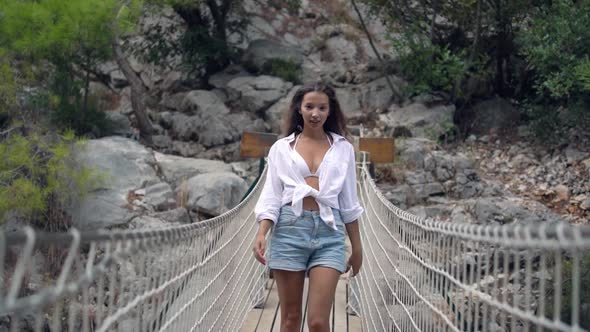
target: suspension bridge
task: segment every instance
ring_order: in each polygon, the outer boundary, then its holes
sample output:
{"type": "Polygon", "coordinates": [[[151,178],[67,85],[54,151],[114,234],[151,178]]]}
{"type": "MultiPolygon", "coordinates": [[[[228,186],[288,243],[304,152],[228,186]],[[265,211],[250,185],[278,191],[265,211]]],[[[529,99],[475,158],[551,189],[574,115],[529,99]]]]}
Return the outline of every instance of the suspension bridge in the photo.
{"type": "MultiPolygon", "coordinates": [[[[145,230],[116,230],[81,233],[75,230],[59,234],[38,232],[28,227],[21,232],[0,235],[0,330],[29,331],[279,331],[278,326],[261,322],[275,316],[278,306],[275,289],[264,266],[254,260],[251,249],[257,228],[253,212],[265,175],[244,200],[230,211],[212,219],[192,224],[145,230]],[[55,271],[41,273],[35,270],[40,260],[55,260],[55,271]]],[[[590,228],[565,224],[507,225],[471,225],[420,218],[394,206],[384,197],[371,177],[366,153],[358,164],[358,194],[366,211],[360,220],[364,257],[363,269],[356,277],[340,281],[332,317],[333,331],[587,331],[590,312],[589,271],[590,228]]]]}

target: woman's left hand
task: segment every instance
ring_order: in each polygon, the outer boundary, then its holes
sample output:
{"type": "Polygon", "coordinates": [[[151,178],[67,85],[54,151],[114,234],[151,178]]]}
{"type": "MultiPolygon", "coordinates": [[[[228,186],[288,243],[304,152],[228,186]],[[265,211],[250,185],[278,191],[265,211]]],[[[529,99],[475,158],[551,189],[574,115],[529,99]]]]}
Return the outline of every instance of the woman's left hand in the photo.
{"type": "Polygon", "coordinates": [[[353,277],[357,275],[361,267],[363,258],[362,255],[362,250],[353,248],[352,253],[348,261],[346,273],[347,272],[352,268],[352,274],[351,276],[353,277]]]}

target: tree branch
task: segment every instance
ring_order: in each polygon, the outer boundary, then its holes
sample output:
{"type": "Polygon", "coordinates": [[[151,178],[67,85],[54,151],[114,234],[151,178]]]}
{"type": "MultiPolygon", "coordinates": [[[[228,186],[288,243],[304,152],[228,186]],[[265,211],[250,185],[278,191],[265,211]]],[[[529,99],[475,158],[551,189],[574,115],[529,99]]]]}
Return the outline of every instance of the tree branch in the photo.
{"type": "MultiPolygon", "coordinates": [[[[365,24],[364,20],[361,13],[356,4],[355,0],[351,0],[352,5],[358,17],[362,27],[369,41],[371,47],[376,56],[380,62],[385,68],[384,62],[380,54],[376,48],[374,44],[373,39],[365,24]]],[[[391,90],[393,95],[398,101],[402,101],[403,97],[401,93],[395,88],[389,77],[386,72],[385,77],[388,85],[391,90]]]]}

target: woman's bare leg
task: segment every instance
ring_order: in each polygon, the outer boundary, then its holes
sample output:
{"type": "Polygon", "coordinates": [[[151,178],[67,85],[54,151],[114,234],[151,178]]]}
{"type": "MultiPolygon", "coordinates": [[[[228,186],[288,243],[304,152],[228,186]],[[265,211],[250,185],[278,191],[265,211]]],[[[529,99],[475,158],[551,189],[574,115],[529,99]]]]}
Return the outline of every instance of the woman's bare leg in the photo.
{"type": "Polygon", "coordinates": [[[340,276],[340,272],[332,268],[320,266],[316,266],[310,270],[309,275],[308,308],[308,326],[310,332],[330,332],[329,319],[338,280],[340,276]]]}
{"type": "Polygon", "coordinates": [[[273,269],[273,275],[276,281],[277,285],[280,304],[281,316],[281,332],[300,332],[302,314],[302,298],[305,276],[305,271],[290,271],[273,269]]]}

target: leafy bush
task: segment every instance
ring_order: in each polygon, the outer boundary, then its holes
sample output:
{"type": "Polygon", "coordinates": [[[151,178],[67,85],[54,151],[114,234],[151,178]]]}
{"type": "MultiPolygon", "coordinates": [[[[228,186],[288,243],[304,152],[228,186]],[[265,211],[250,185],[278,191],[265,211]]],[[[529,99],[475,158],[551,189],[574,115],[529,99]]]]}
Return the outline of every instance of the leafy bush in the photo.
{"type": "Polygon", "coordinates": [[[569,129],[576,128],[586,128],[590,127],[590,112],[587,111],[587,105],[590,105],[590,101],[585,97],[566,107],[562,107],[555,103],[551,104],[546,104],[539,102],[528,103],[525,107],[525,115],[529,122],[533,134],[538,141],[548,144],[558,144],[560,139],[567,137],[569,129]]]}
{"type": "Polygon", "coordinates": [[[577,78],[581,84],[584,90],[590,91],[590,59],[586,59],[580,63],[576,66],[575,71],[577,78]]]}
{"type": "Polygon", "coordinates": [[[262,69],[262,73],[265,74],[282,78],[283,80],[292,82],[295,84],[301,83],[300,82],[301,69],[294,62],[286,60],[278,59],[271,59],[265,63],[262,69]]]}
{"type": "Polygon", "coordinates": [[[14,81],[14,76],[12,70],[8,62],[4,63],[0,62],[0,115],[9,113],[9,112],[16,103],[16,91],[17,87],[14,81]]]}
{"type": "MultiPolygon", "coordinates": [[[[580,316],[579,317],[579,326],[585,329],[590,329],[590,316],[584,313],[590,308],[590,299],[589,292],[584,287],[590,283],[590,254],[586,254],[579,257],[579,283],[581,287],[580,291],[578,295],[580,300],[579,307],[580,316]]],[[[561,320],[569,324],[572,322],[572,301],[574,280],[573,259],[568,259],[563,262],[562,282],[561,289],[561,301],[560,314],[561,320]]],[[[546,301],[547,305],[545,313],[548,317],[552,317],[554,312],[553,302],[555,294],[550,292],[546,301]]]]}
{"type": "Polygon", "coordinates": [[[63,220],[48,220],[41,216],[49,209],[53,209],[65,207],[72,199],[80,197],[100,183],[102,176],[88,168],[74,163],[72,156],[72,150],[84,143],[76,139],[74,133],[70,131],[59,137],[52,143],[48,143],[49,139],[36,136],[24,137],[17,134],[0,143],[0,222],[4,221],[8,213],[19,215],[19,217],[38,222],[44,221],[49,223],[41,226],[45,228],[55,226],[50,223],[63,222],[63,220]]]}
{"type": "Polygon", "coordinates": [[[462,59],[463,53],[457,54],[452,52],[446,47],[437,45],[433,45],[430,41],[417,38],[411,34],[407,34],[399,39],[393,40],[394,46],[400,55],[400,67],[402,75],[410,82],[406,92],[412,94],[418,94],[435,90],[437,91],[452,92],[455,82],[463,76],[465,65],[462,59]]]}
{"type": "Polygon", "coordinates": [[[547,5],[539,7],[536,13],[531,14],[531,23],[519,33],[517,40],[521,47],[522,53],[526,58],[535,75],[535,86],[538,96],[544,99],[549,99],[567,102],[578,99],[583,92],[585,81],[587,85],[589,75],[584,77],[584,72],[589,73],[588,69],[584,71],[588,63],[588,54],[590,54],[590,6],[590,0],[575,1],[569,0],[556,0],[547,5]]]}
{"type": "Polygon", "coordinates": [[[91,133],[94,137],[98,137],[112,129],[114,125],[107,117],[105,113],[97,109],[97,102],[94,96],[89,95],[85,97],[83,90],[83,82],[76,79],[68,72],[61,68],[57,68],[54,73],[52,83],[49,88],[50,91],[35,97],[38,104],[42,104],[51,110],[51,119],[53,123],[58,129],[63,130],[72,129],[79,136],[86,135],[91,133]]]}
{"type": "Polygon", "coordinates": [[[270,0],[269,5],[279,10],[285,8],[286,8],[289,14],[292,15],[297,15],[301,7],[301,0],[280,0],[282,1],[274,0],[270,0]]]}

